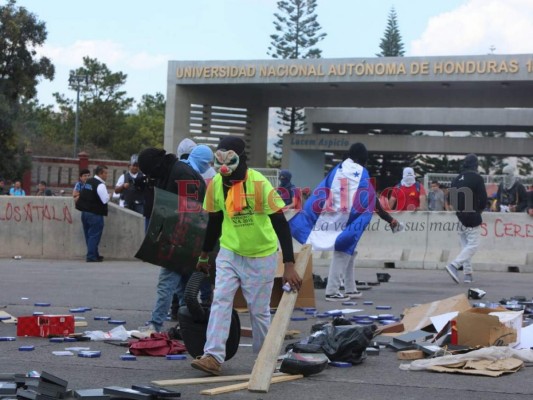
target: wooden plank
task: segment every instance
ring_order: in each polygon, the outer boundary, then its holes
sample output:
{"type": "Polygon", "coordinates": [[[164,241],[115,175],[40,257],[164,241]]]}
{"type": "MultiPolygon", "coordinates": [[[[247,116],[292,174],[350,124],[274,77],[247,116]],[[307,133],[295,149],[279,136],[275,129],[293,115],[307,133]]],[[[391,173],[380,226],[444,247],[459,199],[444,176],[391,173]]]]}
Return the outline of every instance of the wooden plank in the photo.
{"type": "MultiPolygon", "coordinates": [[[[169,386],[191,385],[194,384],[204,384],[225,382],[236,381],[242,381],[249,380],[252,374],[244,374],[242,375],[218,376],[213,377],[193,378],[188,378],[169,380],[162,380],[152,381],[153,384],[164,387],[169,386]]],[[[274,376],[283,376],[287,374],[281,373],[275,373],[274,376]]]]}
{"type": "Polygon", "coordinates": [[[16,324],[17,322],[17,318],[14,317],[8,313],[4,311],[0,311],[0,317],[5,318],[9,317],[9,319],[3,319],[1,322],[8,324],[16,324]]]}
{"type": "Polygon", "coordinates": [[[421,359],[425,358],[425,354],[420,350],[406,350],[402,351],[398,351],[397,354],[397,359],[400,360],[414,360],[421,359]]]}
{"type": "MultiPolygon", "coordinates": [[[[248,386],[249,382],[245,382],[243,383],[235,384],[216,388],[204,390],[199,393],[206,395],[216,395],[236,391],[246,389],[248,386]]],[[[286,375],[284,376],[272,377],[270,383],[277,383],[296,380],[303,378],[303,375],[286,375]]]]}
{"type": "MultiPolygon", "coordinates": [[[[283,294],[264,342],[253,369],[248,387],[249,391],[266,393],[269,389],[272,374],[274,370],[278,356],[282,347],[285,336],[297,298],[298,292],[290,291],[283,294]]],[[[301,249],[296,260],[295,269],[299,276],[303,277],[311,256],[311,245],[304,245],[301,249]]]]}

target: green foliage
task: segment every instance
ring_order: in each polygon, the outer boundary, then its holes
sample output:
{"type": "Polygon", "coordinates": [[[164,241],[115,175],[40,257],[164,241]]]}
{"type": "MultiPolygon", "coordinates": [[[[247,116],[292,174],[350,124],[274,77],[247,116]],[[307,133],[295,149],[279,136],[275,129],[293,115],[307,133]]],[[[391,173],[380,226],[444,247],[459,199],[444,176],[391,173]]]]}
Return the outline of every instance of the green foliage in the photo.
{"type": "MultiPolygon", "coordinates": [[[[279,12],[274,13],[274,25],[276,33],[270,35],[271,41],[267,54],[276,59],[299,59],[320,58],[322,52],[316,45],[326,37],[326,33],[320,33],[321,27],[317,20],[316,8],[318,0],[284,0],[276,2],[279,12]]],[[[284,133],[293,134],[302,133],[305,129],[305,117],[302,108],[295,107],[281,108],[276,113],[281,126],[279,130],[275,153],[273,157],[276,162],[280,162],[284,133]]]]}
{"type": "Polygon", "coordinates": [[[112,148],[121,149],[122,154],[120,158],[128,158],[132,154],[137,153],[141,150],[147,147],[163,147],[164,131],[165,101],[163,94],[157,93],[154,95],[144,95],[140,103],[137,108],[136,113],[130,114],[126,117],[126,137],[115,137],[112,148]]]}
{"type": "Polygon", "coordinates": [[[28,168],[29,159],[25,153],[24,143],[20,140],[16,127],[16,123],[19,113],[21,100],[33,98],[36,94],[36,86],[40,78],[52,80],[54,76],[54,68],[50,60],[46,57],[36,58],[36,48],[43,45],[47,36],[45,24],[23,7],[17,7],[15,0],[9,0],[6,5],[0,6],[0,142],[2,146],[2,153],[0,159],[0,175],[12,179],[21,177],[23,171],[28,168]]]}
{"type": "Polygon", "coordinates": [[[393,6],[390,12],[388,17],[387,26],[383,37],[379,45],[381,52],[376,54],[376,56],[381,57],[391,57],[404,56],[404,45],[402,42],[402,38],[399,30],[396,11],[393,6]]]}
{"type": "Polygon", "coordinates": [[[317,0],[286,0],[282,1],[278,1],[277,5],[279,12],[274,14],[274,26],[277,33],[271,35],[271,45],[266,53],[274,58],[289,59],[297,59],[320,58],[322,51],[315,46],[326,37],[326,33],[319,33],[321,27],[317,20],[317,16],[315,12],[317,5],[317,0]]]}

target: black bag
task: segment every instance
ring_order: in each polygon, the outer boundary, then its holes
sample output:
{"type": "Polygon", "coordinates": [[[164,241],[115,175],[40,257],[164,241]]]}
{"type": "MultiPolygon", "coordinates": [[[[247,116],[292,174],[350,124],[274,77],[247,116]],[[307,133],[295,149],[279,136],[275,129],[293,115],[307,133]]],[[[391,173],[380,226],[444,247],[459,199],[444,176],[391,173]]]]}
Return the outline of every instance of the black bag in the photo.
{"type": "Polygon", "coordinates": [[[356,325],[342,325],[343,321],[339,319],[337,322],[339,325],[328,324],[323,326],[321,330],[315,332],[305,340],[305,344],[298,343],[292,344],[293,352],[304,351],[310,352],[319,345],[324,354],[332,361],[339,361],[348,362],[354,365],[362,363],[366,357],[366,349],[374,336],[374,331],[377,329],[375,325],[368,326],[356,325]]]}
{"type": "Polygon", "coordinates": [[[376,326],[374,325],[369,326],[353,325],[341,325],[337,326],[331,325],[325,325],[322,331],[317,332],[309,338],[308,344],[320,344],[325,355],[332,361],[337,361],[348,362],[354,365],[361,363],[366,359],[366,349],[373,337],[376,326]]]}

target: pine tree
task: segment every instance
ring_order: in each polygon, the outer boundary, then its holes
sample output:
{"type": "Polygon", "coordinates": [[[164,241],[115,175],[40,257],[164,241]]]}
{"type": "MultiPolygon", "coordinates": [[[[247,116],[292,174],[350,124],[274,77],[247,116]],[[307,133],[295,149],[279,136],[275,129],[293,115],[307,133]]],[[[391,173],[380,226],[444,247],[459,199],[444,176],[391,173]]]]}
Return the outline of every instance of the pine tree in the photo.
{"type": "MultiPolygon", "coordinates": [[[[388,187],[392,187],[401,180],[403,169],[405,167],[415,167],[416,156],[408,154],[384,154],[370,153],[369,161],[367,165],[370,175],[376,178],[377,189],[382,190],[388,187]]],[[[379,45],[381,52],[375,55],[379,57],[402,57],[404,54],[404,47],[398,25],[396,12],[393,7],[388,15],[387,26],[382,39],[379,45]]],[[[413,132],[409,130],[392,130],[381,129],[374,132],[376,134],[412,135],[413,132]]]]}
{"type": "Polygon", "coordinates": [[[394,6],[389,13],[386,31],[385,29],[384,37],[382,38],[379,46],[382,51],[375,56],[382,57],[393,57],[404,56],[404,47],[398,25],[397,16],[394,6]]]}
{"type": "MultiPolygon", "coordinates": [[[[267,54],[276,59],[299,59],[320,58],[322,52],[316,45],[326,37],[326,33],[320,33],[321,27],[317,20],[316,8],[318,0],[282,0],[277,3],[278,12],[274,14],[275,19],[273,23],[276,30],[275,34],[270,35],[271,41],[267,54]]],[[[284,133],[292,134],[303,133],[305,126],[305,118],[302,107],[287,107],[276,111],[281,127],[278,134],[278,140],[275,144],[276,150],[272,158],[280,164],[284,133]]]]}

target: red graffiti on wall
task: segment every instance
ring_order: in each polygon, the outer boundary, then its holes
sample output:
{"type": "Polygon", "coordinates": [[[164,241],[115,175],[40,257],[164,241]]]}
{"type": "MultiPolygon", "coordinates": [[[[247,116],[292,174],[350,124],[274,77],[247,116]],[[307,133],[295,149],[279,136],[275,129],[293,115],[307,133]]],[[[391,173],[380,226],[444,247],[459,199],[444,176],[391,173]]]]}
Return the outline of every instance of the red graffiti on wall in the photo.
{"type": "Polygon", "coordinates": [[[496,218],[494,225],[494,233],[496,237],[514,237],[529,238],[533,238],[533,224],[527,223],[520,224],[513,222],[504,222],[501,218],[496,218]]]}
{"type": "Polygon", "coordinates": [[[72,216],[69,207],[64,204],[62,208],[51,205],[34,205],[30,202],[22,206],[7,202],[0,210],[0,221],[27,222],[31,223],[36,222],[48,221],[67,222],[68,224],[72,224],[72,216]]]}

